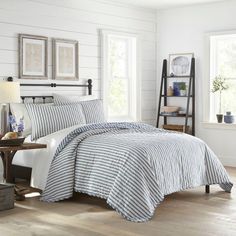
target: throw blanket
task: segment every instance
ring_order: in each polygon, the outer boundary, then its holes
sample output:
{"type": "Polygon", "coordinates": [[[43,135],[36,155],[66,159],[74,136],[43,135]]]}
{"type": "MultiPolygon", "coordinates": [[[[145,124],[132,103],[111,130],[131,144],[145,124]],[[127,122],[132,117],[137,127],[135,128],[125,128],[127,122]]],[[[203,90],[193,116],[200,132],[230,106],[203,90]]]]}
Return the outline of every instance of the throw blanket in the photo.
{"type": "Polygon", "coordinates": [[[69,198],[73,195],[73,191],[80,192],[106,199],[107,203],[125,218],[131,221],[138,222],[148,221],[153,215],[156,207],[163,201],[165,195],[178,191],[203,185],[219,184],[225,191],[230,192],[233,185],[230,181],[225,169],[217,158],[204,142],[197,138],[189,135],[155,128],[146,124],[132,123],[101,123],[86,125],[76,129],[67,136],[59,146],[51,164],[46,186],[41,199],[44,201],[53,202],[69,198]]]}

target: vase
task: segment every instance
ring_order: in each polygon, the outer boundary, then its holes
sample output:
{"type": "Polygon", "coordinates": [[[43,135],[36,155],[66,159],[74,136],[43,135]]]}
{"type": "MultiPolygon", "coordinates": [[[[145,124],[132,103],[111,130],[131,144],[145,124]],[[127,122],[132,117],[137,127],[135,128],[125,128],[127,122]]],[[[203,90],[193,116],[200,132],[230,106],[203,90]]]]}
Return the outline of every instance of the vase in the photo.
{"type": "Polygon", "coordinates": [[[169,86],[167,90],[167,96],[173,96],[174,92],[172,86],[169,86]]]}
{"type": "Polygon", "coordinates": [[[230,124],[234,123],[234,116],[230,114],[232,113],[230,112],[226,112],[226,115],[224,115],[224,122],[230,124]]]}
{"type": "Polygon", "coordinates": [[[223,114],[217,114],[216,117],[217,117],[217,121],[218,123],[222,123],[223,119],[223,114]]]}
{"type": "Polygon", "coordinates": [[[180,90],[180,96],[186,96],[186,90],[180,90]]]}

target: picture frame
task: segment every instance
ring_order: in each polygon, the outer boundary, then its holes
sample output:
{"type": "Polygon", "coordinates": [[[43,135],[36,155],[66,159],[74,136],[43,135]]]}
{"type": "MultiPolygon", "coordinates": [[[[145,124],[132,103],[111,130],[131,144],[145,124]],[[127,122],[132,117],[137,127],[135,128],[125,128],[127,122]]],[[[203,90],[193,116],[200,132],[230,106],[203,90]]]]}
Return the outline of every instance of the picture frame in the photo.
{"type": "Polygon", "coordinates": [[[19,51],[18,49],[19,63],[19,78],[24,79],[48,79],[48,38],[44,36],[33,35],[25,34],[19,34],[18,37],[18,43],[19,51]]]}
{"type": "Polygon", "coordinates": [[[79,42],[76,40],[53,38],[52,41],[52,45],[53,53],[52,57],[53,65],[53,79],[62,80],[78,80],[79,78],[78,73],[80,72],[78,71],[79,65],[79,42]]]}
{"type": "Polygon", "coordinates": [[[194,56],[194,53],[180,53],[176,54],[169,54],[169,75],[172,76],[188,76],[190,75],[191,65],[191,60],[194,56]]]}

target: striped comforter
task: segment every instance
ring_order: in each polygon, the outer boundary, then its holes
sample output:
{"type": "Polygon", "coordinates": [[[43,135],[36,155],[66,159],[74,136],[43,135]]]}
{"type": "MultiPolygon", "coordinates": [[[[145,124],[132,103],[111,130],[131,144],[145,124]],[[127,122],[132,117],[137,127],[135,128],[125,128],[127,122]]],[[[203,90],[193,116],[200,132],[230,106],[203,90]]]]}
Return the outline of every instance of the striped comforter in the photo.
{"type": "Polygon", "coordinates": [[[46,187],[42,195],[42,200],[52,202],[69,198],[73,195],[73,191],[84,193],[106,199],[107,203],[124,217],[130,221],[139,222],[147,221],[153,216],[155,209],[163,200],[165,195],[178,191],[203,185],[218,184],[229,193],[233,185],[230,181],[225,169],[214,154],[204,142],[197,138],[184,134],[157,129],[148,125],[136,123],[101,123],[86,125],[78,128],[69,134],[58,147],[52,162],[49,173],[46,187]]]}

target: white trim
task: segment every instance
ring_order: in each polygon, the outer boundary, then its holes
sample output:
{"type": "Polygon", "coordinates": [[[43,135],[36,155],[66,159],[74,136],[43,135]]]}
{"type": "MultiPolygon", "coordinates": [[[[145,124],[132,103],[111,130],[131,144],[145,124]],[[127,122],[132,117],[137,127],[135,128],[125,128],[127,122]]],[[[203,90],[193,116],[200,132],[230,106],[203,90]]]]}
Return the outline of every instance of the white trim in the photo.
{"type": "Polygon", "coordinates": [[[236,167],[236,156],[218,156],[219,159],[224,166],[229,167],[236,167]]]}
{"type": "Polygon", "coordinates": [[[212,129],[216,129],[220,130],[218,129],[225,130],[236,130],[236,125],[235,123],[231,124],[221,123],[207,122],[203,122],[201,123],[203,128],[212,129]]]}
{"type": "MultiPolygon", "coordinates": [[[[135,120],[140,122],[141,118],[141,106],[142,108],[141,99],[141,42],[140,37],[141,36],[136,33],[111,30],[102,29],[100,32],[101,34],[101,95],[104,102],[104,108],[106,116],[107,116],[108,112],[106,103],[108,90],[107,83],[103,82],[108,79],[107,77],[107,73],[108,69],[107,67],[108,63],[107,50],[108,41],[107,43],[108,37],[108,35],[115,35],[127,37],[134,37],[136,40],[136,79],[135,84],[136,84],[135,88],[136,98],[135,104],[136,102],[136,112],[135,110],[136,115],[135,120]]],[[[124,118],[125,120],[130,119],[130,118],[125,119],[125,116],[124,118]]],[[[120,119],[119,116],[118,119],[120,119]]]]}
{"type": "Polygon", "coordinates": [[[223,36],[227,35],[236,34],[236,30],[233,30],[229,31],[225,31],[209,32],[205,34],[205,45],[204,49],[205,53],[205,60],[206,60],[204,64],[205,65],[204,70],[205,71],[202,86],[204,100],[203,107],[203,121],[207,121],[204,123],[214,124],[213,122],[209,122],[211,119],[211,108],[213,104],[211,104],[211,94],[210,88],[212,87],[210,86],[211,80],[211,65],[210,56],[211,50],[210,37],[213,36],[223,36]]]}

